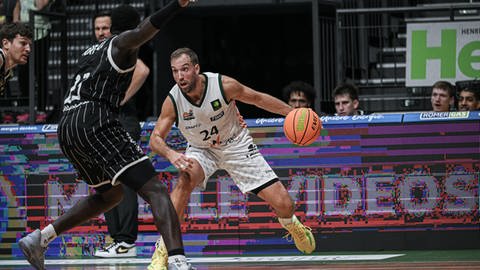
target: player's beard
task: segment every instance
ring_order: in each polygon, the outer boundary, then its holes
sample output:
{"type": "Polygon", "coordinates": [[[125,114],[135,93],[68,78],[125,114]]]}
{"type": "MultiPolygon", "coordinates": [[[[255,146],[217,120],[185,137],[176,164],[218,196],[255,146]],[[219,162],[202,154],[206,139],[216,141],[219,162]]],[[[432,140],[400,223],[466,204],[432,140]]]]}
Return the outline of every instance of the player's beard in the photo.
{"type": "Polygon", "coordinates": [[[181,88],[184,93],[189,93],[194,90],[197,80],[197,78],[193,77],[189,84],[188,84],[183,88],[181,88]]]}

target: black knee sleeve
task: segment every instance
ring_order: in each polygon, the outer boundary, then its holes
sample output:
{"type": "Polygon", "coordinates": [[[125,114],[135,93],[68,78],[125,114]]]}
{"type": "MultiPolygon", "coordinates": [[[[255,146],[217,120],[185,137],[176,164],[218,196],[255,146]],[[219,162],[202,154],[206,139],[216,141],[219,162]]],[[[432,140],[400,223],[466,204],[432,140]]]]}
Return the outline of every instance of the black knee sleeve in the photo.
{"type": "Polygon", "coordinates": [[[118,177],[118,180],[125,185],[130,188],[137,192],[140,188],[152,178],[156,176],[157,174],[152,164],[148,158],[135,165],[129,168],[118,177]]]}
{"type": "Polygon", "coordinates": [[[110,183],[106,184],[93,188],[97,191],[96,192],[100,194],[105,192],[109,190],[113,187],[110,183]]]}

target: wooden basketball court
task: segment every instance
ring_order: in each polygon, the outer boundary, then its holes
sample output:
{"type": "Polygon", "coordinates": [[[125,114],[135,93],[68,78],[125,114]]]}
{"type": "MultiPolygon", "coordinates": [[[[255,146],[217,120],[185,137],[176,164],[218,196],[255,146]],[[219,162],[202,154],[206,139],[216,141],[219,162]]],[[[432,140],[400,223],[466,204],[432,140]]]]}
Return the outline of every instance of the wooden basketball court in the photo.
{"type": "MultiPolygon", "coordinates": [[[[394,260],[401,260],[406,254],[396,253],[390,254],[348,255],[310,256],[290,256],[248,257],[241,256],[235,257],[197,257],[189,258],[189,261],[199,270],[218,270],[223,269],[234,270],[268,270],[272,269],[289,270],[299,269],[304,270],[314,270],[318,269],[327,270],[341,270],[345,269],[362,270],[408,270],[412,269],[421,270],[434,269],[438,270],[463,269],[476,269],[480,270],[480,258],[472,260],[428,261],[430,259],[425,257],[425,261],[391,261],[394,260]]],[[[46,259],[46,269],[57,270],[135,270],[146,269],[150,262],[149,258],[102,259],[89,258],[83,259],[46,259]]],[[[0,260],[1,269],[10,270],[33,269],[25,260],[0,260]]]]}

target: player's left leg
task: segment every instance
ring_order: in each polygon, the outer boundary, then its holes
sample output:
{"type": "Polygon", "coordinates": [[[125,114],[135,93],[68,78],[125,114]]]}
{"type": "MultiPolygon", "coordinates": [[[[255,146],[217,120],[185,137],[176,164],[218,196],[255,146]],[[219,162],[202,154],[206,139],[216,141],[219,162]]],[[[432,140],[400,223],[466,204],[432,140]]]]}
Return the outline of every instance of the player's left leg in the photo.
{"type": "Polygon", "coordinates": [[[123,192],[121,186],[112,186],[108,184],[109,189],[101,193],[100,192],[90,195],[79,201],[68,211],[57,219],[51,224],[46,227],[41,231],[38,229],[24,237],[19,241],[19,245],[22,251],[31,265],[38,269],[44,269],[44,254],[48,244],[56,238],[56,236],[87,221],[91,218],[95,217],[104,212],[110,209],[120,202],[123,196],[123,192]]]}
{"type": "MultiPolygon", "coordinates": [[[[191,178],[189,174],[181,172],[177,183],[174,189],[170,195],[170,197],[174,206],[180,221],[180,222],[184,220],[184,214],[185,208],[189,200],[191,193],[196,185],[191,178]]],[[[168,252],[162,237],[160,237],[157,241],[155,245],[155,250],[152,256],[151,264],[146,268],[149,270],[159,270],[166,269],[168,265],[168,252]]],[[[196,166],[199,166],[197,161],[196,166]]]]}
{"type": "Polygon", "coordinates": [[[76,203],[71,209],[52,223],[58,235],[93,218],[109,210],[119,203],[123,198],[123,190],[121,186],[113,186],[105,192],[90,195],[76,203]]]}
{"type": "MultiPolygon", "coordinates": [[[[204,164],[208,162],[203,157],[203,166],[198,162],[197,158],[202,160],[202,158],[197,157],[192,159],[192,166],[187,173],[185,172],[180,172],[177,184],[171,193],[170,196],[180,221],[181,224],[184,219],[184,213],[192,192],[194,188],[202,183],[205,179],[205,174],[202,168],[210,166],[204,164]]],[[[165,269],[168,264],[168,253],[162,237],[160,237],[155,244],[155,250],[150,264],[147,269],[150,270],[158,270],[165,269]]]]}
{"type": "Polygon", "coordinates": [[[293,238],[297,249],[306,254],[312,253],[315,249],[316,245],[314,236],[312,233],[310,228],[303,225],[294,214],[294,203],[283,184],[276,179],[266,184],[264,188],[260,187],[261,190],[257,189],[252,192],[254,193],[273,207],[278,217],[280,224],[290,233],[286,236],[291,235],[293,238]]]}
{"type": "Polygon", "coordinates": [[[310,228],[305,227],[294,215],[294,203],[283,184],[278,179],[278,177],[262,155],[249,134],[247,128],[230,144],[226,145],[221,149],[225,151],[216,154],[220,157],[221,163],[221,167],[226,170],[243,193],[249,192],[255,194],[272,206],[279,218],[279,221],[282,225],[293,237],[296,245],[299,250],[307,254],[312,252],[315,248],[315,240],[310,228]]]}

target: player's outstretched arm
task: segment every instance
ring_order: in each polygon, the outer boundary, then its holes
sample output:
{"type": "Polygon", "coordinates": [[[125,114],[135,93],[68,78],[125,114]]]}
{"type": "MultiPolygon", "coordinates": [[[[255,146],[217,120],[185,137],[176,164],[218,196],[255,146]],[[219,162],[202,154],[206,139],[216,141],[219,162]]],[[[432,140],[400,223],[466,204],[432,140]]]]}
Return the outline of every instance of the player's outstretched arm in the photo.
{"type": "Polygon", "coordinates": [[[260,92],[256,91],[251,88],[244,85],[232,78],[224,75],[222,75],[222,82],[224,90],[229,100],[237,100],[245,103],[250,104],[273,113],[285,116],[292,110],[292,107],[287,104],[279,99],[265,93],[260,92]]]}
{"type": "Polygon", "coordinates": [[[112,52],[113,60],[122,67],[123,66],[122,62],[126,61],[126,67],[132,61],[129,61],[133,54],[135,54],[139,47],[147,42],[154,37],[163,26],[179,12],[189,4],[190,0],[174,0],[142,21],[137,28],[120,33],[112,42],[112,52]]]}

